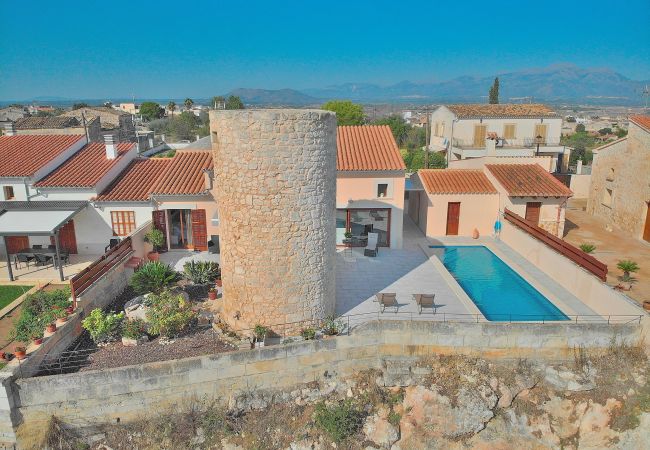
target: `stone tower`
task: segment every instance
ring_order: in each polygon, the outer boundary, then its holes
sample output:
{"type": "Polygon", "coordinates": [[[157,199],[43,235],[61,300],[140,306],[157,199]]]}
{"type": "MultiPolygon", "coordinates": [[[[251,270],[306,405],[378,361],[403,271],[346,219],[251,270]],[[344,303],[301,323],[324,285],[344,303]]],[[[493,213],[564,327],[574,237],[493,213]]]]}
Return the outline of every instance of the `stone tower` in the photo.
{"type": "MultiPolygon", "coordinates": [[[[216,193],[220,223],[221,262],[224,293],[223,318],[235,329],[249,329],[257,324],[274,325],[321,318],[334,312],[335,300],[335,266],[336,120],[334,113],[319,110],[279,109],[275,110],[238,110],[210,112],[216,193]]],[[[297,324],[287,328],[295,330],[301,326],[297,324]]]]}

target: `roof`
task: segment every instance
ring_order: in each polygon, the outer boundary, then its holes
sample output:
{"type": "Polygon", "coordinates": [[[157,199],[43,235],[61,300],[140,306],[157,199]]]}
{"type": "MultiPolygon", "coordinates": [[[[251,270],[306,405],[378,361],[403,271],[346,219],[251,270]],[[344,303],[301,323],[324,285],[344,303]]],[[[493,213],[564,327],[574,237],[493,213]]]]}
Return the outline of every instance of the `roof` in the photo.
{"type": "Polygon", "coordinates": [[[154,158],[150,159],[142,158],[137,158],[117,177],[115,181],[104,190],[101,194],[96,197],[95,201],[148,201],[152,189],[171,162],[171,158],[154,158]]]}
{"type": "Polygon", "coordinates": [[[19,135],[17,136],[0,136],[0,171],[0,176],[11,177],[28,177],[33,175],[41,168],[49,163],[66,150],[80,140],[86,138],[82,135],[19,135]]]}
{"type": "Polygon", "coordinates": [[[101,193],[95,200],[99,202],[128,201],[148,201],[152,195],[198,195],[206,192],[204,170],[212,168],[212,157],[210,152],[186,150],[176,152],[175,156],[171,158],[139,158],[133,161],[108,188],[101,193]]]}
{"type": "Polygon", "coordinates": [[[497,191],[482,170],[462,169],[423,169],[417,172],[427,192],[431,194],[496,194],[497,191]]]}
{"type": "Polygon", "coordinates": [[[33,116],[17,119],[14,124],[16,130],[25,129],[38,129],[61,128],[78,127],[82,126],[81,122],[75,117],[58,116],[52,117],[42,117],[33,116]]]}
{"type": "Polygon", "coordinates": [[[630,117],[630,121],[631,121],[643,128],[647,131],[650,132],[650,116],[644,115],[636,115],[630,117]]]}
{"type": "Polygon", "coordinates": [[[540,196],[569,197],[573,195],[572,191],[552,175],[545,170],[538,164],[486,164],[486,167],[503,187],[510,196],[540,196]]]}
{"type": "Polygon", "coordinates": [[[117,144],[118,156],[114,159],[110,159],[106,158],[106,147],[104,143],[94,142],[85,146],[60,166],[34,185],[38,187],[63,187],[90,188],[95,186],[127,153],[135,144],[128,142],[122,142],[117,144]]]}
{"type": "Polygon", "coordinates": [[[185,150],[176,152],[175,156],[170,159],[170,163],[167,169],[152,190],[152,194],[167,195],[193,195],[202,193],[206,190],[205,183],[204,170],[212,168],[212,157],[210,152],[185,150]]]}
{"type": "Polygon", "coordinates": [[[212,148],[211,136],[209,135],[192,142],[186,147],[182,150],[198,149],[196,150],[211,150],[212,148]]]}
{"type": "Polygon", "coordinates": [[[627,136],[618,139],[600,146],[592,149],[592,152],[595,154],[599,153],[600,151],[605,149],[611,146],[613,146],[617,144],[627,140],[627,136]]]}
{"type": "Polygon", "coordinates": [[[15,235],[51,235],[63,226],[76,214],[88,204],[84,201],[72,202],[52,202],[42,201],[40,202],[2,202],[4,207],[8,203],[16,203],[5,209],[0,212],[0,235],[8,236],[15,235]]]}
{"type": "Polygon", "coordinates": [[[60,201],[0,201],[0,210],[57,210],[76,209],[80,209],[88,204],[88,201],[84,200],[62,200],[60,201]]]}
{"type": "Polygon", "coordinates": [[[378,171],[405,170],[405,165],[389,126],[385,125],[364,125],[360,126],[339,126],[337,130],[337,171],[378,171]]]}
{"type": "Polygon", "coordinates": [[[91,114],[94,112],[101,113],[105,113],[118,116],[131,115],[128,112],[110,107],[98,106],[85,106],[65,112],[60,116],[73,117],[77,117],[83,112],[90,112],[91,114]]]}
{"type": "Polygon", "coordinates": [[[456,104],[445,106],[454,113],[458,118],[481,118],[485,117],[496,118],[529,118],[552,117],[561,117],[546,105],[540,104],[456,104]]]}

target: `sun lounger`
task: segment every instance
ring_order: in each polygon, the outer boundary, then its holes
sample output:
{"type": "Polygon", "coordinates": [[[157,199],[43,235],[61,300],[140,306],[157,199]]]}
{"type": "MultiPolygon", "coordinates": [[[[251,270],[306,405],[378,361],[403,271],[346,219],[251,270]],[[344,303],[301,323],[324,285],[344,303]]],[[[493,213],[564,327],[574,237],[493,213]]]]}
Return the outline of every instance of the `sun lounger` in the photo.
{"type": "Polygon", "coordinates": [[[418,307],[419,314],[423,313],[422,312],[423,308],[431,308],[435,314],[436,310],[436,306],[434,300],[436,294],[413,294],[413,297],[418,307]]]}
{"type": "Polygon", "coordinates": [[[395,293],[377,293],[376,297],[380,307],[380,312],[383,313],[387,307],[394,307],[397,313],[399,306],[397,302],[395,293]]]}
{"type": "Polygon", "coordinates": [[[368,241],[366,246],[364,250],[364,256],[376,257],[378,252],[378,233],[368,233],[368,241]]]}

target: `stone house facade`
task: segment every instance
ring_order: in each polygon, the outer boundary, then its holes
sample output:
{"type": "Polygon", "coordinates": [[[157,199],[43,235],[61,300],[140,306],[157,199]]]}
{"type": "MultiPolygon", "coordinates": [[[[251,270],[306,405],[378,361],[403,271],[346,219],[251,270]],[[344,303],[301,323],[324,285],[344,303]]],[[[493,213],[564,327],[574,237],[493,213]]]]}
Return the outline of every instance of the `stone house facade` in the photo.
{"type": "Polygon", "coordinates": [[[611,225],[619,228],[638,238],[650,241],[650,116],[634,116],[630,118],[629,132],[627,137],[593,150],[594,158],[592,165],[591,187],[586,210],[591,214],[604,218],[611,225]]]}
{"type": "Polygon", "coordinates": [[[62,117],[73,117],[82,122],[83,116],[88,120],[95,118],[99,118],[102,132],[108,132],[116,137],[119,142],[129,141],[134,143],[136,135],[135,125],[133,119],[133,115],[127,112],[108,107],[83,107],[61,114],[62,117]]]}

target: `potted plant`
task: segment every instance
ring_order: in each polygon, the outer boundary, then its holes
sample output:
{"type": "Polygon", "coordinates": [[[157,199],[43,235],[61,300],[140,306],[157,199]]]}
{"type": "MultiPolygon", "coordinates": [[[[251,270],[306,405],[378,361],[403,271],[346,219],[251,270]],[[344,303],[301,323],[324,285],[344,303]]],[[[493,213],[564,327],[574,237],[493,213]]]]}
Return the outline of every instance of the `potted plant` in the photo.
{"type": "Polygon", "coordinates": [[[134,320],[129,320],[124,323],[122,329],[122,344],[125,346],[136,346],[143,343],[148,341],[148,337],[146,333],[146,324],[143,320],[139,319],[132,319],[134,320]]]}
{"type": "Polygon", "coordinates": [[[41,345],[43,341],[43,333],[41,332],[39,333],[34,333],[31,338],[34,345],[41,345]]]}
{"type": "Polygon", "coordinates": [[[254,346],[259,348],[264,346],[264,341],[267,334],[269,330],[268,328],[259,324],[255,326],[253,331],[254,335],[254,346]]]}
{"type": "Polygon", "coordinates": [[[210,300],[216,300],[217,298],[217,290],[214,288],[210,288],[208,291],[208,296],[210,300]]]}
{"type": "Polygon", "coordinates": [[[617,263],[617,268],[623,272],[622,278],[620,276],[621,284],[621,288],[625,290],[630,290],[632,285],[633,279],[630,274],[639,271],[639,267],[636,262],[629,260],[622,260],[617,263]]]}
{"type": "Polygon", "coordinates": [[[71,305],[66,308],[66,312],[68,315],[72,315],[74,312],[74,307],[75,306],[71,305]]]}
{"type": "Polygon", "coordinates": [[[648,311],[650,311],[650,300],[645,300],[643,303],[643,308],[648,311]]]}
{"type": "Polygon", "coordinates": [[[68,317],[68,313],[67,310],[59,307],[54,307],[53,310],[52,314],[53,316],[56,320],[56,324],[58,325],[62,325],[66,322],[68,317]]]}
{"type": "Polygon", "coordinates": [[[52,333],[56,332],[57,327],[55,322],[51,322],[47,324],[46,323],[45,331],[48,333],[52,333]]]}
{"type": "Polygon", "coordinates": [[[161,230],[153,229],[146,233],[144,240],[149,243],[153,246],[153,250],[147,254],[149,261],[158,261],[160,256],[159,251],[165,243],[165,238],[161,230]]]}
{"type": "Polygon", "coordinates": [[[340,334],[344,327],[343,323],[341,319],[338,319],[332,315],[327,317],[323,323],[322,329],[325,336],[334,336],[340,334]]]}
{"type": "Polygon", "coordinates": [[[222,281],[221,276],[218,276],[215,281],[215,283],[217,287],[221,287],[223,286],[223,282],[222,281]]]}
{"type": "Polygon", "coordinates": [[[301,329],[300,333],[303,339],[306,340],[312,340],[314,339],[316,334],[316,330],[311,327],[307,327],[309,328],[305,328],[301,329]]]}
{"type": "Polygon", "coordinates": [[[5,361],[8,360],[8,356],[7,356],[6,352],[2,351],[0,353],[0,359],[5,360],[5,361]]]}
{"type": "Polygon", "coordinates": [[[14,354],[18,360],[22,360],[26,358],[26,348],[23,346],[16,346],[14,350],[14,354]]]}

